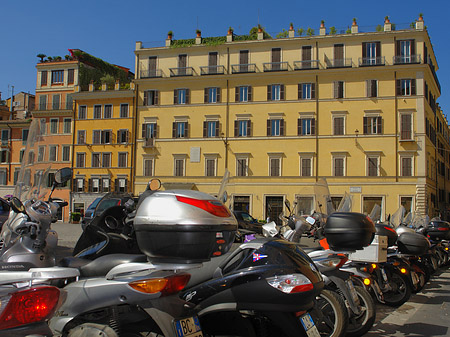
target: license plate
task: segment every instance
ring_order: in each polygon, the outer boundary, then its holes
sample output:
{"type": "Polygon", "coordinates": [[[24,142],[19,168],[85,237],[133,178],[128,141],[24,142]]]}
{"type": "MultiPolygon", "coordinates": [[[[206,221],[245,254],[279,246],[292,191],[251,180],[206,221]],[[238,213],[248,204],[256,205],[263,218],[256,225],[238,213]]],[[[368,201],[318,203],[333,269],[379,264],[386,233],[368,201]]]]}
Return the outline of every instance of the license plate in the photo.
{"type": "Polygon", "coordinates": [[[306,332],[308,337],[320,337],[320,334],[310,314],[307,313],[300,317],[300,321],[302,324],[306,332]]]}
{"type": "Polygon", "coordinates": [[[193,316],[195,317],[190,317],[175,321],[174,322],[175,329],[177,334],[177,337],[203,337],[203,336],[198,318],[199,317],[193,316]]]}
{"type": "Polygon", "coordinates": [[[353,282],[351,280],[347,280],[346,282],[351,294],[352,298],[356,305],[360,304],[359,303],[359,298],[354,286],[353,282]]]}
{"type": "Polygon", "coordinates": [[[382,276],[385,282],[389,281],[388,280],[387,276],[385,272],[384,268],[381,268],[381,270],[382,276]]]}

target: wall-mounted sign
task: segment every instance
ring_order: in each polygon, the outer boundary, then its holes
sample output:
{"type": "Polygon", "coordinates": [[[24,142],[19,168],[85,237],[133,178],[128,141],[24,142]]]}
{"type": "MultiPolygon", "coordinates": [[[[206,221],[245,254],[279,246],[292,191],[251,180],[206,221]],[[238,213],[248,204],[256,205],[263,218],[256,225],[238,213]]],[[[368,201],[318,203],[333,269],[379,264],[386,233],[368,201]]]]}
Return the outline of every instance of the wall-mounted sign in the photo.
{"type": "Polygon", "coordinates": [[[350,187],[350,193],[360,193],[362,192],[362,188],[360,187],[350,187]]]}

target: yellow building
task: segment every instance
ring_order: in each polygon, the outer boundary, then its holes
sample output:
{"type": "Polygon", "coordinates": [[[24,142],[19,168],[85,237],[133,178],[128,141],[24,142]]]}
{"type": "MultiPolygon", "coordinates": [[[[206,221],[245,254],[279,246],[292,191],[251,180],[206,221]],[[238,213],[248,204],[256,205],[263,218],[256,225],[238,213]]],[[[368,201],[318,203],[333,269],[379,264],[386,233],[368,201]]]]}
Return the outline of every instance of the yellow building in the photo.
{"type": "Polygon", "coordinates": [[[216,195],[225,168],[231,172],[228,190],[230,205],[235,209],[246,209],[258,219],[276,218],[283,209],[283,200],[298,201],[298,213],[308,214],[316,208],[313,184],[322,177],[327,179],[333,200],[337,203],[345,192],[353,195],[353,211],[370,212],[375,203],[381,204],[383,216],[393,212],[401,205],[412,211],[432,215],[444,211],[450,198],[449,165],[449,131],[447,122],[436,101],[440,94],[440,86],[436,76],[437,63],[423,19],[419,18],[413,29],[393,30],[389,20],[376,32],[358,32],[358,25],[354,21],[350,33],[329,35],[323,25],[316,36],[297,37],[292,27],[287,38],[265,39],[260,31],[255,39],[250,36],[233,36],[231,31],[226,37],[174,41],[168,38],[165,47],[147,48],[140,42],[136,43],[137,132],[135,176],[135,194],[141,193],[150,177],[160,177],[166,188],[179,187],[196,189],[216,195]]]}
{"type": "Polygon", "coordinates": [[[132,85],[122,88],[117,80],[115,87],[108,90],[107,84],[103,84],[101,90],[95,90],[94,85],[90,85],[88,91],[81,91],[79,87],[77,92],[72,95],[75,102],[75,110],[73,142],[74,149],[73,162],[74,178],[72,190],[73,211],[83,213],[92,201],[108,192],[131,192],[133,184],[132,164],[134,155],[135,111],[134,106],[135,92],[132,85]]]}

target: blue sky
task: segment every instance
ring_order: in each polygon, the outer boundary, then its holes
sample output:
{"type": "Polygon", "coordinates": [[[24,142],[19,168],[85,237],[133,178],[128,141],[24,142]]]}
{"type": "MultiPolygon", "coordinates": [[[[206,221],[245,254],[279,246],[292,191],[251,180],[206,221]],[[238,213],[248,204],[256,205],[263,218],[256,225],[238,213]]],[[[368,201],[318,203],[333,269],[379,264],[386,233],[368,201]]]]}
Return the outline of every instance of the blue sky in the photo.
{"type": "Polygon", "coordinates": [[[232,26],[236,34],[247,34],[252,27],[260,22],[273,37],[293,21],[295,27],[314,28],[317,32],[322,19],[328,27],[335,26],[338,30],[347,28],[356,16],[360,30],[373,31],[376,25],[382,24],[386,15],[399,27],[410,25],[422,12],[434,47],[439,67],[438,75],[442,88],[441,98],[437,99],[445,114],[450,111],[450,59],[449,26],[450,2],[445,0],[373,1],[297,1],[278,2],[265,0],[253,1],[173,1],[133,0],[124,1],[112,0],[42,1],[30,0],[0,0],[0,88],[3,100],[10,96],[12,84],[16,93],[21,91],[35,93],[37,54],[42,53],[51,56],[63,56],[68,54],[67,48],[78,48],[111,63],[134,69],[134,50],[136,40],[162,46],[168,31],[172,30],[176,39],[195,37],[195,29],[200,28],[204,37],[225,35],[228,27],[232,26]]]}

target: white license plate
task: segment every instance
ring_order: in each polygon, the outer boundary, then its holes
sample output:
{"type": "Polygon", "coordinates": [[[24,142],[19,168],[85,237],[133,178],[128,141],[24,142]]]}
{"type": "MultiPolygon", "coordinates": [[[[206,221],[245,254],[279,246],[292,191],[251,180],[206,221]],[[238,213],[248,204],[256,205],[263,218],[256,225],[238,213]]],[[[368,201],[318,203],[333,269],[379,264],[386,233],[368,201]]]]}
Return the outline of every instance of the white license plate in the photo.
{"type": "Polygon", "coordinates": [[[174,322],[175,329],[177,334],[177,337],[203,337],[203,336],[198,318],[199,317],[193,316],[195,317],[190,317],[175,321],[174,322]]]}
{"type": "Polygon", "coordinates": [[[310,314],[307,313],[300,317],[300,321],[302,324],[306,332],[308,337],[320,337],[320,334],[310,314]]]}
{"type": "Polygon", "coordinates": [[[347,280],[346,282],[353,300],[357,306],[359,303],[359,299],[358,295],[356,291],[353,283],[352,280],[347,280]]]}

